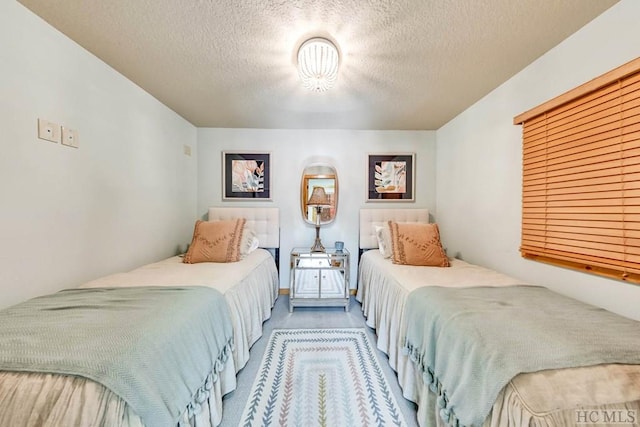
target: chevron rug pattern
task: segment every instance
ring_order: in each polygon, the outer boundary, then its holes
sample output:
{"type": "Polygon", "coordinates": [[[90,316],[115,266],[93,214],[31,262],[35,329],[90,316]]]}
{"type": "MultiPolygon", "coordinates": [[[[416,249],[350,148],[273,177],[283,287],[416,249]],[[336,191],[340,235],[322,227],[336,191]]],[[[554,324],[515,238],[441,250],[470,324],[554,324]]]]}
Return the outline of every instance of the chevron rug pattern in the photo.
{"type": "Polygon", "coordinates": [[[338,329],[282,329],[273,331],[241,419],[241,426],[406,426],[396,401],[383,374],[365,330],[360,328],[338,329]]]}

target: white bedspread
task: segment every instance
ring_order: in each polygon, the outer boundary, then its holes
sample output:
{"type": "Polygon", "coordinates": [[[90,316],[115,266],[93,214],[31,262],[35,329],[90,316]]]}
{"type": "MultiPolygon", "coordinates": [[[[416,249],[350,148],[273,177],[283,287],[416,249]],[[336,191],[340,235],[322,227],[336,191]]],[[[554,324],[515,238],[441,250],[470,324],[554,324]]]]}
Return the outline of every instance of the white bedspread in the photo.
{"type": "MultiPolygon", "coordinates": [[[[369,250],[364,253],[360,261],[359,274],[359,283],[356,298],[361,302],[367,325],[376,329],[378,336],[377,344],[378,348],[388,354],[390,366],[398,372],[399,377],[405,374],[404,364],[406,360],[400,353],[404,337],[400,335],[406,297],[411,291],[424,286],[445,286],[452,287],[481,286],[506,286],[526,283],[495,271],[455,259],[451,260],[451,266],[446,268],[434,267],[422,267],[394,264],[388,259],[383,258],[378,250],[369,250]]],[[[404,396],[412,400],[413,396],[404,396]]]]}
{"type": "Polygon", "coordinates": [[[185,264],[179,256],[166,259],[156,263],[148,264],[128,272],[114,274],[91,281],[79,287],[107,287],[199,285],[214,288],[224,294],[231,312],[235,341],[234,358],[237,371],[243,368],[249,359],[249,348],[262,336],[262,323],[270,317],[272,308],[278,295],[279,288],[278,273],[272,256],[267,250],[258,249],[239,262],[229,263],[207,263],[185,264]]]}
{"type": "MultiPolygon", "coordinates": [[[[364,253],[360,261],[357,300],[361,302],[368,326],[376,329],[378,348],[388,354],[391,367],[397,372],[399,383],[406,398],[418,404],[418,421],[422,426],[441,425],[441,418],[434,416],[436,397],[423,382],[421,374],[401,351],[406,328],[403,317],[405,301],[410,292],[422,286],[444,286],[455,287],[478,286],[506,286],[526,283],[494,271],[454,259],[450,268],[405,266],[393,264],[389,259],[384,259],[378,250],[371,250],[364,253]]],[[[591,367],[544,371],[516,376],[500,393],[484,426],[555,425],[574,425],[576,421],[576,404],[588,405],[592,410],[633,410],[640,417],[640,365],[600,365],[591,367]],[[586,384],[584,377],[591,379],[586,384]]]]}
{"type": "MultiPolygon", "coordinates": [[[[191,419],[181,420],[181,426],[210,427],[218,425],[222,419],[222,397],[236,388],[236,373],[248,362],[250,346],[262,336],[262,323],[269,318],[279,290],[278,273],[272,255],[266,250],[258,249],[240,262],[223,264],[217,263],[183,264],[181,257],[174,257],[138,268],[129,272],[110,275],[87,283],[79,287],[105,287],[198,285],[212,287],[223,293],[230,309],[233,326],[235,344],[233,358],[229,358],[217,382],[213,384],[210,398],[203,402],[201,412],[191,419]]],[[[90,426],[95,425],[131,427],[143,427],[142,421],[122,399],[100,384],[83,378],[49,374],[0,372],[0,426],[90,426]]]]}

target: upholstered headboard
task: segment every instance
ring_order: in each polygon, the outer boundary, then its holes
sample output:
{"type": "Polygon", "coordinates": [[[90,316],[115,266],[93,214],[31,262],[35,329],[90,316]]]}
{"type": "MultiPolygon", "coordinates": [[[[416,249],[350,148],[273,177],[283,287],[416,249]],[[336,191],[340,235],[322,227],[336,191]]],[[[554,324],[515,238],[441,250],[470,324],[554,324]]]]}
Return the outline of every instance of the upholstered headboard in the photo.
{"type": "Polygon", "coordinates": [[[208,221],[221,220],[227,220],[237,218],[245,218],[247,223],[255,232],[262,248],[279,248],[279,208],[272,208],[214,207],[210,207],[208,211],[208,221]]]}
{"type": "Polygon", "coordinates": [[[368,249],[377,248],[378,244],[375,232],[375,226],[380,226],[390,220],[401,222],[408,222],[429,223],[429,217],[428,209],[408,208],[403,209],[400,208],[396,209],[360,209],[359,244],[360,249],[368,249]]]}

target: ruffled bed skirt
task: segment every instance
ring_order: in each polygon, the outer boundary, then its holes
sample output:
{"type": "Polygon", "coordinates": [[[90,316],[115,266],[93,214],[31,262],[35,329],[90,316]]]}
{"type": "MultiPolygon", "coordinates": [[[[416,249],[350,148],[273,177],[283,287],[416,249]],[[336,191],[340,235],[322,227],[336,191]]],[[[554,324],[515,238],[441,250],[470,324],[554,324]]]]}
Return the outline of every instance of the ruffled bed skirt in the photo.
{"type": "MultiPolygon", "coordinates": [[[[102,385],[90,380],[80,377],[51,374],[11,372],[0,372],[0,426],[65,426],[93,426],[144,427],[142,420],[121,398],[102,385]]],[[[195,427],[213,427],[219,425],[222,419],[222,397],[236,388],[236,371],[233,358],[229,358],[211,385],[208,395],[193,412],[190,418],[186,411],[179,425],[195,427]]]]}
{"type": "MultiPolygon", "coordinates": [[[[566,406],[567,402],[559,402],[555,404],[550,404],[549,400],[556,399],[563,400],[562,396],[557,393],[544,393],[547,397],[541,396],[536,402],[534,397],[527,395],[520,390],[516,379],[506,386],[499,394],[490,414],[484,422],[482,427],[496,427],[519,426],[542,427],[574,426],[580,423],[595,425],[638,425],[640,413],[640,399],[629,402],[614,403],[571,407],[566,406]]],[[[422,427],[446,427],[445,423],[440,416],[436,416],[439,410],[437,395],[425,388],[419,399],[417,417],[422,427]]],[[[527,381],[526,377],[520,380],[527,381]]]]}

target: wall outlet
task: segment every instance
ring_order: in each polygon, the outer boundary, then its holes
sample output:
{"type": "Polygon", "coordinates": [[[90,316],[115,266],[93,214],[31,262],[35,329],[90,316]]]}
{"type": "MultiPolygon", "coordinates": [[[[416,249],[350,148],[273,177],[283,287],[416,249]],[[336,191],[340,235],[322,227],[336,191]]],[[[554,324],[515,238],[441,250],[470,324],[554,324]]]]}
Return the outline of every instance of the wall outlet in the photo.
{"type": "Polygon", "coordinates": [[[56,143],[61,142],[61,130],[60,125],[43,119],[38,118],[38,138],[56,143]]]}
{"type": "Polygon", "coordinates": [[[70,129],[63,126],[62,129],[62,144],[68,146],[76,148],[80,147],[79,146],[79,138],[78,131],[74,129],[70,129]]]}

